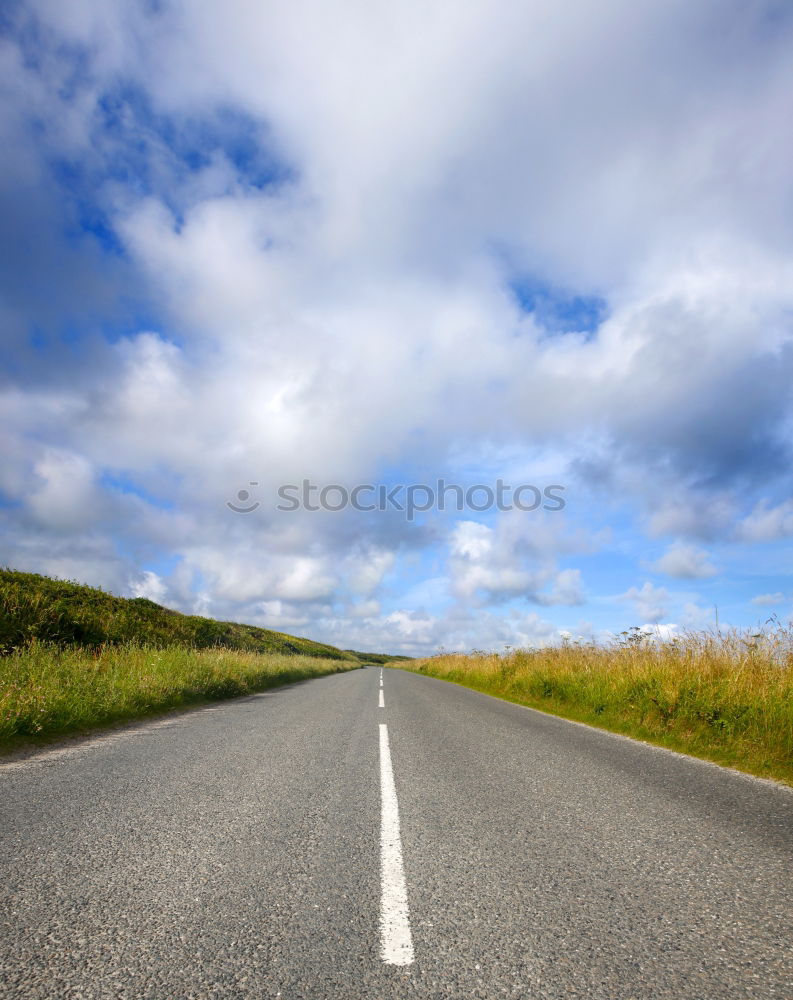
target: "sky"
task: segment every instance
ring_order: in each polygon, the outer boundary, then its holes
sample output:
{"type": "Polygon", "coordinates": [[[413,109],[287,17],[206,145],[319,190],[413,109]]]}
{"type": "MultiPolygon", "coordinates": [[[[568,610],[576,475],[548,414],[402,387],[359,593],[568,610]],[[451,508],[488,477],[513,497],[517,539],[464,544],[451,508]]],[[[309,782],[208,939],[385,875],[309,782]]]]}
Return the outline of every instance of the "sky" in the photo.
{"type": "Polygon", "coordinates": [[[793,612],[791,452],[793,437],[793,6],[786,0],[581,0],[571,7],[548,0],[388,0],[183,0],[8,0],[0,13],[0,564],[78,581],[210,617],[250,622],[352,648],[416,654],[601,639],[639,625],[664,636],[683,630],[787,622],[793,612]],[[536,487],[544,501],[532,510],[487,508],[487,490],[424,511],[279,509],[279,487],[340,487],[536,487]]]}

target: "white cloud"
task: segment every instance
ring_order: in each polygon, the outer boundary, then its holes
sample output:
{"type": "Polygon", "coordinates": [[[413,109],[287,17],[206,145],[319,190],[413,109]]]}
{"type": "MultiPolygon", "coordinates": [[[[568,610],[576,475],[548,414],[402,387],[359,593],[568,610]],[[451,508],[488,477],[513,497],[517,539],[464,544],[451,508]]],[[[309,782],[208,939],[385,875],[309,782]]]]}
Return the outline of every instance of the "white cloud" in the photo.
{"type": "Polygon", "coordinates": [[[707,560],[707,553],[683,542],[676,542],[651,567],[656,571],[678,579],[698,579],[712,577],[717,573],[716,568],[707,560]]]}
{"type": "MultiPolygon", "coordinates": [[[[556,626],[529,617],[496,624],[514,599],[560,610],[584,600],[580,569],[560,568],[562,557],[594,549],[595,516],[571,490],[566,514],[408,527],[397,518],[274,516],[269,501],[284,481],[367,482],[393,469],[443,471],[470,455],[495,476],[509,454],[511,476],[533,467],[597,485],[651,534],[682,539],[762,541],[793,537],[793,506],[762,503],[736,528],[736,512],[757,499],[750,484],[784,476],[793,356],[789,323],[793,271],[788,228],[792,19],[764,3],[582,0],[572,21],[561,5],[484,0],[438,6],[268,3],[133,5],[116,0],[32,1],[18,17],[38,16],[40,30],[21,30],[0,49],[0,78],[9,98],[0,112],[9,269],[2,322],[14,349],[13,388],[0,392],[4,557],[18,565],[56,569],[124,589],[158,549],[179,557],[179,569],[161,577],[167,599],[181,607],[324,631],[415,644],[544,640],[556,626]],[[519,309],[509,283],[520,276],[564,293],[601,296],[608,316],[594,335],[548,335],[539,318],[519,309]],[[106,254],[95,232],[66,244],[60,231],[75,228],[81,200],[118,245],[106,254]],[[261,508],[246,521],[230,513],[224,503],[254,479],[261,508]],[[232,142],[192,148],[238,120],[253,153],[237,156],[232,142]],[[72,164],[76,193],[50,172],[52,162],[72,164]],[[69,347],[62,321],[77,314],[83,340],[69,347]],[[30,330],[41,330],[48,350],[30,348],[30,330]]],[[[714,575],[703,551],[677,540],[655,568],[679,579],[714,575]]],[[[643,621],[663,618],[670,595],[648,585],[627,592],[643,621]]]]}
{"type": "Polygon", "coordinates": [[[358,597],[369,597],[379,589],[386,574],[393,569],[395,562],[395,555],[393,551],[368,547],[352,552],[346,561],[346,577],[350,588],[358,597]]]}
{"type": "Polygon", "coordinates": [[[793,536],[793,501],[786,501],[774,506],[769,506],[766,500],[759,502],[751,514],[738,523],[737,534],[739,539],[748,542],[769,542],[793,536]]]}
{"type": "Polygon", "coordinates": [[[665,642],[675,638],[679,632],[679,625],[672,623],[666,623],[662,624],[656,623],[647,623],[640,627],[641,631],[650,638],[655,639],[660,642],[665,642]]]}
{"type": "Polygon", "coordinates": [[[463,521],[456,524],[451,540],[450,549],[452,556],[462,557],[474,561],[484,559],[492,553],[494,542],[494,531],[486,525],[470,521],[463,521]]]}
{"type": "Polygon", "coordinates": [[[585,599],[583,591],[580,569],[567,569],[559,572],[556,576],[550,593],[546,595],[540,595],[539,603],[546,605],[576,605],[584,603],[585,599]]]}
{"type": "Polygon", "coordinates": [[[781,592],[776,592],[757,595],[751,599],[751,604],[756,606],[765,607],[770,607],[782,604],[786,600],[785,595],[781,592]]]}
{"type": "Polygon", "coordinates": [[[167,592],[167,587],[165,583],[159,575],[152,571],[145,571],[136,579],[130,580],[128,589],[131,596],[136,597],[143,597],[158,603],[162,603],[165,599],[167,592]]]}
{"type": "Polygon", "coordinates": [[[84,456],[69,451],[47,448],[33,466],[33,480],[27,500],[28,507],[40,526],[66,532],[88,530],[93,522],[101,518],[105,504],[105,498],[95,482],[94,468],[84,456]]]}
{"type": "Polygon", "coordinates": [[[482,603],[493,603],[520,596],[539,605],[580,604],[583,599],[580,571],[576,569],[557,570],[555,555],[566,544],[559,532],[552,529],[549,517],[531,521],[531,514],[520,517],[513,515],[501,516],[493,527],[470,521],[457,521],[450,537],[449,573],[454,592],[462,599],[482,603]]]}
{"type": "Polygon", "coordinates": [[[343,619],[328,619],[323,622],[321,635],[326,641],[350,645],[346,640],[352,635],[354,648],[366,650],[384,650],[418,656],[432,655],[442,650],[464,652],[475,648],[500,651],[507,647],[517,648],[538,647],[554,644],[562,638],[559,629],[533,612],[523,613],[512,610],[503,616],[479,609],[458,608],[436,615],[413,609],[399,609],[386,616],[352,623],[343,619]]]}
{"type": "Polygon", "coordinates": [[[237,550],[233,559],[224,558],[223,552],[204,546],[186,552],[189,565],[199,572],[210,586],[210,591],[219,604],[223,602],[246,604],[264,601],[311,602],[328,598],[333,594],[337,579],[330,565],[330,556],[318,557],[301,556],[294,553],[276,555],[270,552],[266,558],[255,552],[237,550]]]}
{"type": "Polygon", "coordinates": [[[714,605],[704,606],[700,605],[694,601],[689,601],[684,603],[682,611],[681,620],[682,625],[686,628],[696,630],[710,630],[717,624],[718,616],[717,609],[714,605]]]}
{"type": "Polygon", "coordinates": [[[633,587],[619,597],[623,600],[628,601],[633,605],[638,616],[648,623],[655,624],[668,615],[667,607],[671,596],[666,589],[655,587],[649,582],[645,582],[641,588],[633,587]]]}
{"type": "Polygon", "coordinates": [[[675,495],[663,497],[660,502],[655,502],[653,510],[648,519],[648,529],[650,534],[656,536],[681,534],[700,539],[712,539],[722,537],[727,533],[734,521],[735,513],[735,503],[733,498],[722,494],[695,493],[682,486],[669,483],[670,491],[675,495]]]}

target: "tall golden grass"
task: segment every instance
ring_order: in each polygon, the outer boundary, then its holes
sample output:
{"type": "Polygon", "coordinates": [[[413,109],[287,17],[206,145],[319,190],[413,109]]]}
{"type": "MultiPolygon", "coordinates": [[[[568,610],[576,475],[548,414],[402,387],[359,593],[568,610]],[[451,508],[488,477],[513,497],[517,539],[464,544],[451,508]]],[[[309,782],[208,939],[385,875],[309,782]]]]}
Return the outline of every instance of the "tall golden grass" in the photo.
{"type": "Polygon", "coordinates": [[[504,653],[445,654],[401,667],[450,681],[567,718],[595,725],[748,772],[793,784],[793,628],[777,626],[769,631],[754,634],[737,631],[683,634],[670,641],[658,641],[635,628],[610,644],[574,643],[534,650],[515,650],[504,653]]]}
{"type": "Polygon", "coordinates": [[[307,656],[248,652],[218,648],[200,649],[178,646],[158,648],[132,643],[89,649],[34,641],[0,658],[0,745],[9,746],[20,739],[41,738],[121,721],[213,699],[241,696],[282,684],[358,667],[360,662],[307,656]]]}

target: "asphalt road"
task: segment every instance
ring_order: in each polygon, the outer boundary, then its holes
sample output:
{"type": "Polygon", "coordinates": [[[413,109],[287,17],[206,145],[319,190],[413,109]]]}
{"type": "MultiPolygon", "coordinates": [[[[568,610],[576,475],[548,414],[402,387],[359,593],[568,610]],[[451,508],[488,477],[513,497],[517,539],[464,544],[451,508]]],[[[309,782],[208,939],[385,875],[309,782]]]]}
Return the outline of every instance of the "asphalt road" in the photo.
{"type": "Polygon", "coordinates": [[[793,998],[793,791],[556,719],[424,677],[386,668],[380,701],[380,669],[368,668],[214,706],[0,767],[0,995],[4,998],[171,1000],[182,998],[502,998],[666,998],[793,998]]]}

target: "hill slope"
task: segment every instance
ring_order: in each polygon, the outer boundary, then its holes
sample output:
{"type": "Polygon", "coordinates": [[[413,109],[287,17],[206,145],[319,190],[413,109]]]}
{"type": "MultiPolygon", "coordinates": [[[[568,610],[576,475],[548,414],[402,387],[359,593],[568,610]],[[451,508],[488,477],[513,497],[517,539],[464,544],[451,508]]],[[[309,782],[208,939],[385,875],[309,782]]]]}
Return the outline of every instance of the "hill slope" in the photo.
{"type": "Polygon", "coordinates": [[[132,642],[159,647],[188,646],[200,649],[214,647],[250,652],[292,654],[322,658],[367,662],[402,658],[379,654],[370,655],[347,650],[255,626],[182,614],[144,598],[121,598],[89,586],[7,569],[0,569],[0,653],[7,654],[34,639],[66,646],[75,645],[94,647],[132,642]]]}

